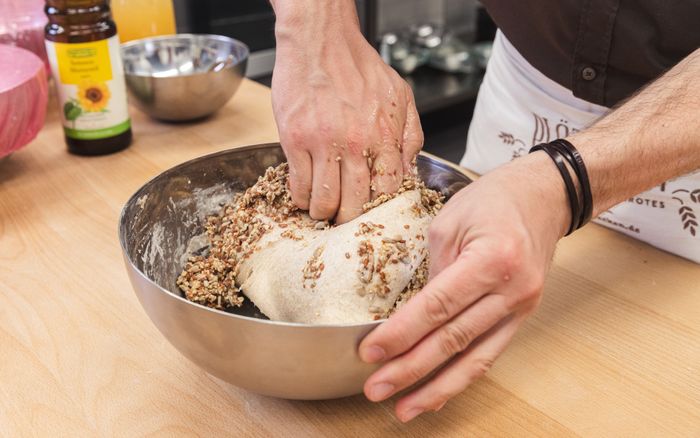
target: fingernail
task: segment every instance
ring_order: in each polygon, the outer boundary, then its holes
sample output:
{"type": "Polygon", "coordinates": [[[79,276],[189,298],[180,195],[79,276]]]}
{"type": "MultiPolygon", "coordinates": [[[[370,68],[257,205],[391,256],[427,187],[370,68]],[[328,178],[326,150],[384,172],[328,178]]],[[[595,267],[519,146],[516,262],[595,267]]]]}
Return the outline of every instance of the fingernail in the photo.
{"type": "Polygon", "coordinates": [[[407,422],[413,419],[425,411],[421,408],[413,408],[409,410],[403,415],[402,422],[407,422]]]}
{"type": "Polygon", "coordinates": [[[384,359],[386,355],[386,353],[383,348],[373,345],[363,349],[362,360],[368,363],[375,363],[380,361],[384,359]]]}
{"type": "Polygon", "coordinates": [[[444,402],[435,409],[435,412],[437,412],[441,410],[445,405],[448,402],[446,401],[444,402]]]}
{"type": "Polygon", "coordinates": [[[373,401],[381,401],[388,397],[394,390],[395,386],[393,384],[382,382],[372,386],[370,392],[370,399],[373,401]]]}

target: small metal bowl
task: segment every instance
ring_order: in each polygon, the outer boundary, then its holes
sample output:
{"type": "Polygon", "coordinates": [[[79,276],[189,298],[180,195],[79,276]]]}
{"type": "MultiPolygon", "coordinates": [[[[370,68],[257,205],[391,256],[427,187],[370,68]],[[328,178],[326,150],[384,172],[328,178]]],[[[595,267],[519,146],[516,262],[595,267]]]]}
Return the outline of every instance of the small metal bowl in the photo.
{"type": "Polygon", "coordinates": [[[144,112],[157,119],[168,121],[184,121],[197,119],[210,115],[223,106],[237,90],[245,74],[249,50],[244,43],[224,36],[189,34],[172,35],[141,39],[122,44],[121,49],[128,93],[131,102],[144,112]]]}
{"type": "MultiPolygon", "coordinates": [[[[192,245],[192,237],[202,234],[205,217],[219,211],[221,204],[253,184],[267,167],[277,165],[285,159],[278,142],[233,149],[194,159],[164,172],[147,183],[132,196],[123,208],[119,223],[119,236],[127,270],[138,299],[151,320],[172,345],[185,356],[211,374],[225,381],[256,393],[290,399],[331,399],[360,393],[367,378],[377,367],[360,361],[357,350],[360,340],[382,321],[348,325],[311,325],[267,320],[251,303],[229,312],[211,309],[185,299],[175,283],[190,251],[206,244],[192,245]]],[[[471,181],[454,165],[424,154],[418,157],[419,172],[428,186],[439,189],[449,197],[471,181]]]]}

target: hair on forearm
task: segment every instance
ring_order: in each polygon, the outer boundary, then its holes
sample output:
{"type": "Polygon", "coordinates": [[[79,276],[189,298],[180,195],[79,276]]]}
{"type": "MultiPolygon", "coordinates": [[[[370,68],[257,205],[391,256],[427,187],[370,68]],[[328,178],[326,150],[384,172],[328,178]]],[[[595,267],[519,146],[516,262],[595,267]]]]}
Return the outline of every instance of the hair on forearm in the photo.
{"type": "Polygon", "coordinates": [[[690,172],[700,167],[700,84],[697,80],[700,75],[700,48],[675,66],[639,91],[584,130],[571,137],[574,143],[579,145],[593,175],[591,182],[596,202],[595,214],[597,214],[618,202],[670,179],[690,172]]]}

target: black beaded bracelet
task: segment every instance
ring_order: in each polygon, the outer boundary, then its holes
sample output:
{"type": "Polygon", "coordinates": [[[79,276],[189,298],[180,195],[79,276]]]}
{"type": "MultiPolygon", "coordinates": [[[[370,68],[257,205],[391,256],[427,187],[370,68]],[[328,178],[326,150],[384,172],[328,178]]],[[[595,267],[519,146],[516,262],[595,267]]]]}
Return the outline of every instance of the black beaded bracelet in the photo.
{"type": "Polygon", "coordinates": [[[565,184],[571,211],[571,222],[568,230],[566,236],[570,235],[574,231],[579,228],[579,222],[581,218],[581,211],[578,197],[576,187],[566,166],[564,159],[565,156],[556,148],[551,145],[553,144],[539,144],[530,149],[530,153],[541,150],[548,154],[557,167],[565,184]]]}
{"type": "Polygon", "coordinates": [[[537,145],[530,149],[530,153],[541,150],[547,153],[556,165],[564,181],[570,204],[572,217],[570,226],[567,235],[580,228],[590,221],[592,215],[593,203],[592,194],[588,172],[581,156],[577,149],[569,141],[562,139],[558,139],[549,143],[537,145]],[[580,205],[577,191],[569,171],[563,161],[566,160],[574,171],[581,187],[581,202],[580,205]]]}

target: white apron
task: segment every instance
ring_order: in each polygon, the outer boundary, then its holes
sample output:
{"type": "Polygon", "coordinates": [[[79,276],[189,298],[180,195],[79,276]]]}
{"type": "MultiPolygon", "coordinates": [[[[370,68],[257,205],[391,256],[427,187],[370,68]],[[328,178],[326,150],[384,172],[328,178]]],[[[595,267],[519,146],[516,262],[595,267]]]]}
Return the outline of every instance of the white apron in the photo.
{"type": "MultiPolygon", "coordinates": [[[[499,31],[496,36],[492,54],[485,77],[480,89],[468,134],[467,149],[460,165],[478,173],[483,174],[508,161],[526,154],[533,145],[566,136],[584,128],[606,112],[608,108],[574,97],[571,91],[548,78],[529,64],[499,31]]],[[[623,233],[675,254],[700,263],[700,170],[682,177],[671,180],[627,200],[602,213],[594,222],[623,233]]]]}

